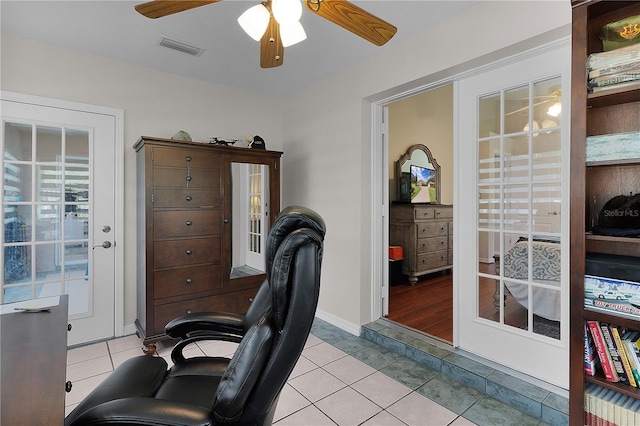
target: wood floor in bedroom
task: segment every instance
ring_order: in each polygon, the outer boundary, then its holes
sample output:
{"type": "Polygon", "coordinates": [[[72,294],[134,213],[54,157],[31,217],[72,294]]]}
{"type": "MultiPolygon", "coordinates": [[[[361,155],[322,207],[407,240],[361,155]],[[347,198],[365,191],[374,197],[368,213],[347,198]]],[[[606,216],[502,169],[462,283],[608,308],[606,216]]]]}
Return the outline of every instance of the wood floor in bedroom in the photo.
{"type": "MultiPolygon", "coordinates": [[[[414,285],[410,285],[404,277],[398,274],[390,278],[389,320],[423,332],[447,342],[453,342],[453,276],[450,271],[436,273],[424,276],[414,285]]],[[[498,320],[498,314],[494,306],[493,296],[495,291],[495,281],[488,279],[480,279],[480,301],[479,308],[481,317],[496,321],[498,320]]],[[[505,323],[518,327],[526,323],[527,319],[527,311],[509,295],[505,303],[505,323]]],[[[483,272],[494,273],[493,264],[480,264],[483,272]]]]}

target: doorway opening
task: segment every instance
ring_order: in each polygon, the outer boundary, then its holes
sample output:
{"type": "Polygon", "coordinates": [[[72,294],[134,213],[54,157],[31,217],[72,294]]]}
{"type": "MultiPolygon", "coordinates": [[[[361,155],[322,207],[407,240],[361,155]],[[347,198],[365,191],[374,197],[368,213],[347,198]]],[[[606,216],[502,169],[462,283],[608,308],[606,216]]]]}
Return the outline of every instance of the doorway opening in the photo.
{"type": "MultiPolygon", "coordinates": [[[[454,99],[453,82],[388,104],[388,153],[390,221],[393,221],[395,211],[399,209],[428,213],[432,206],[453,206],[453,163],[454,99]],[[398,162],[411,147],[418,145],[425,146],[439,166],[438,199],[421,202],[418,195],[408,199],[402,188],[403,183],[412,194],[435,192],[435,183],[426,178],[411,178],[410,166],[418,166],[419,160],[407,159],[398,169],[398,162]],[[408,172],[401,172],[406,167],[408,172]]],[[[434,218],[434,221],[421,221],[414,224],[402,221],[406,231],[403,236],[397,235],[394,224],[390,223],[390,246],[397,244],[402,248],[402,256],[389,259],[389,307],[387,319],[449,343],[453,343],[453,277],[452,270],[453,218],[434,218]],[[427,226],[425,235],[415,235],[415,241],[411,241],[416,226],[427,226]],[[438,272],[428,272],[437,268],[438,272]]]]}

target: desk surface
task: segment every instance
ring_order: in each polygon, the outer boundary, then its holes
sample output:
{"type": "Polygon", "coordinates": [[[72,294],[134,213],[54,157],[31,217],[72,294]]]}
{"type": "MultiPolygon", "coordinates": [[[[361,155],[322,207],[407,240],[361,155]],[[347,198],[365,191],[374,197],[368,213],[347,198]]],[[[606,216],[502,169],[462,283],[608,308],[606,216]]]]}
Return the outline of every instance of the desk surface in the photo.
{"type": "Polygon", "coordinates": [[[0,315],[0,423],[8,425],[62,425],[64,421],[65,397],[68,308],[68,295],[60,296],[58,306],[52,307],[50,312],[17,312],[0,315]]]}

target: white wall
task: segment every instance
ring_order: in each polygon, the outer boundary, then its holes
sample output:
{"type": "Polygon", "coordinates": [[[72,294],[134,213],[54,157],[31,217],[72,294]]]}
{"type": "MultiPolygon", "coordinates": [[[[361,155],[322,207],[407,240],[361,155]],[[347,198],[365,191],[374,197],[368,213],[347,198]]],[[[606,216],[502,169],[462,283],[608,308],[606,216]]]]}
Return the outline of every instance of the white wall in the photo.
{"type": "Polygon", "coordinates": [[[380,54],[345,71],[329,77],[287,99],[284,110],[284,133],[287,158],[283,182],[283,204],[304,204],[318,211],[325,219],[327,226],[320,303],[320,316],[345,328],[352,329],[371,320],[372,298],[371,182],[373,174],[371,162],[371,121],[369,99],[382,99],[414,87],[426,76],[464,64],[533,37],[568,25],[571,21],[570,1],[483,1],[477,5],[402,44],[380,50],[380,54]]]}
{"type": "Polygon", "coordinates": [[[247,134],[260,134],[265,140],[269,149],[282,150],[282,101],[222,86],[218,86],[113,60],[62,49],[3,34],[1,42],[0,89],[9,91],[123,109],[125,120],[125,177],[124,206],[125,210],[124,273],[124,325],[131,327],[136,317],[136,191],[135,152],[132,147],[140,135],[170,138],[180,129],[189,132],[193,140],[205,140],[209,137],[237,138],[244,139],[247,134]]]}
{"type": "Polygon", "coordinates": [[[124,109],[126,150],[125,159],[125,259],[125,324],[131,324],[135,316],[135,166],[133,144],[140,135],[170,137],[182,128],[196,140],[212,136],[242,137],[259,131],[271,149],[284,150],[282,205],[301,204],[317,210],[324,218],[328,227],[322,275],[320,315],[346,329],[357,330],[358,326],[371,320],[371,183],[372,175],[370,98],[382,99],[384,93],[399,92],[401,87],[413,87],[429,76],[566,25],[571,21],[569,0],[546,1],[486,1],[401,44],[389,43],[378,55],[347,70],[322,80],[282,102],[250,93],[180,77],[108,59],[87,55],[4,35],[1,47],[0,89],[124,109]]]}

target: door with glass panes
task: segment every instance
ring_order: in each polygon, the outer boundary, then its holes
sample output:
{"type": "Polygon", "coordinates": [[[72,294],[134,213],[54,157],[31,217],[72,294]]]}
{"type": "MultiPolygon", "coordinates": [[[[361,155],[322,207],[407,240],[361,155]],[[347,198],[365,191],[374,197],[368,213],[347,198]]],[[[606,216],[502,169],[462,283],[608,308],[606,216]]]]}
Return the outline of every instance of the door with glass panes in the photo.
{"type": "Polygon", "coordinates": [[[3,207],[4,232],[2,243],[2,281],[1,304],[65,294],[69,294],[69,321],[72,326],[68,341],[70,345],[114,336],[115,249],[114,228],[115,202],[115,117],[110,115],[99,114],[12,100],[4,96],[2,100],[3,207]]]}
{"type": "Polygon", "coordinates": [[[541,52],[529,54],[512,63],[462,80],[459,85],[460,106],[457,197],[459,210],[472,220],[461,220],[457,229],[459,254],[457,259],[459,306],[458,347],[560,387],[568,388],[568,288],[566,235],[567,225],[568,168],[562,158],[568,158],[568,120],[564,119],[569,109],[568,96],[563,96],[563,89],[568,87],[570,49],[568,43],[560,43],[541,52]]]}

